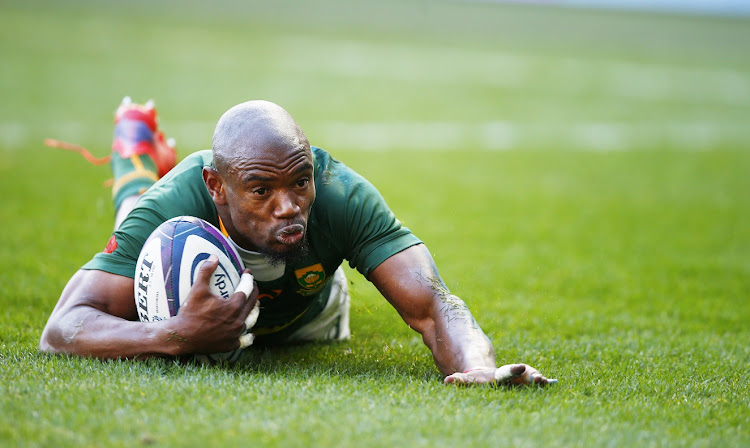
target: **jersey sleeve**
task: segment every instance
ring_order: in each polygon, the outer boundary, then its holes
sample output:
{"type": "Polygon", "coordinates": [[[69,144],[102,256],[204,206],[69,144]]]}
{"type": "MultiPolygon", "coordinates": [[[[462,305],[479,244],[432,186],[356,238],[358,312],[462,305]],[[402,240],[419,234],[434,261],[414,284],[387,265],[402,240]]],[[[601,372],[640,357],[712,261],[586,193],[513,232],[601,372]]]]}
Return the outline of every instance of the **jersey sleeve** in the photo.
{"type": "Polygon", "coordinates": [[[141,206],[140,201],[116,231],[114,231],[105,251],[95,254],[93,258],[81,268],[87,270],[99,270],[128,277],[134,278],[136,262],[144,243],[153,230],[168,219],[159,209],[141,206]]]}
{"type": "Polygon", "coordinates": [[[216,212],[202,179],[202,167],[210,162],[210,151],[202,151],[190,156],[175,167],[172,171],[143,194],[132,211],[113,234],[105,250],[95,255],[82,269],[103,271],[133,278],[135,274],[135,266],[143,245],[155,228],[173,217],[186,215],[199,217],[218,226],[218,220],[216,212]]]}
{"type": "Polygon", "coordinates": [[[422,243],[415,235],[396,218],[377,189],[368,181],[352,170],[334,159],[331,159],[324,174],[320,180],[315,180],[322,186],[318,190],[322,192],[316,200],[322,202],[325,206],[331,233],[343,255],[351,267],[356,269],[366,277],[378,266],[388,258],[412,246],[422,243]]]}

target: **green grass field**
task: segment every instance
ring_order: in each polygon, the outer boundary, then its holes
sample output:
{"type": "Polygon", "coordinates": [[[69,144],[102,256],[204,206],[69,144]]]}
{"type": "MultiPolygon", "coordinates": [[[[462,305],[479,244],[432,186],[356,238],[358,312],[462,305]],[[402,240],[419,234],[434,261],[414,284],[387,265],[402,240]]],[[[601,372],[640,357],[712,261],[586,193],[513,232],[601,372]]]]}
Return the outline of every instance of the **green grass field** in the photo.
{"type": "Polygon", "coordinates": [[[460,2],[193,2],[0,2],[0,197],[0,305],[0,446],[574,446],[742,447],[750,444],[750,34],[748,20],[633,14],[460,2]],[[113,222],[106,167],[91,167],[76,155],[43,147],[45,136],[76,142],[103,156],[109,150],[113,109],[126,93],[138,101],[156,99],[164,131],[178,140],[180,156],[209,146],[214,122],[230,106],[253,97],[275,101],[291,112],[313,142],[365,175],[378,187],[400,219],[428,244],[450,289],[465,300],[495,345],[499,363],[528,362],[561,382],[552,388],[506,389],[445,387],[428,351],[370,284],[352,270],[352,341],[249,351],[236,366],[199,367],[161,360],[112,362],[40,355],[36,349],[41,330],[70,274],[106,244],[113,222]]]}

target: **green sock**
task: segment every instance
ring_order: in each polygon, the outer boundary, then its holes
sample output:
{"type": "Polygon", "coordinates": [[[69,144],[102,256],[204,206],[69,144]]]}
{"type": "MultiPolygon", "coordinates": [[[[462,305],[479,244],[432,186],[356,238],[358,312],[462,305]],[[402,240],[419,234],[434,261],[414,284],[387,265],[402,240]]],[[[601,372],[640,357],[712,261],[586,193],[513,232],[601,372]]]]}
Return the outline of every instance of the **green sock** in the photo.
{"type": "Polygon", "coordinates": [[[151,157],[145,154],[138,155],[134,155],[129,158],[123,158],[116,154],[112,154],[111,165],[114,176],[114,183],[112,192],[115,210],[118,210],[124,199],[130,196],[142,194],[144,192],[159,179],[156,166],[151,157]]]}

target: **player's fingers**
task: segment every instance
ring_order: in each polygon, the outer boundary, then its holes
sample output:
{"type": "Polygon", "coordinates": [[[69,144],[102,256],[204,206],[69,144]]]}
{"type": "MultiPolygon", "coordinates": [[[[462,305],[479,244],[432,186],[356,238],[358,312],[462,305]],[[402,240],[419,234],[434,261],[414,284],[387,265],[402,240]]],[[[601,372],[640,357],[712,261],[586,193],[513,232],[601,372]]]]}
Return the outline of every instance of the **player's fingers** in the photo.
{"type": "Polygon", "coordinates": [[[495,371],[495,378],[498,384],[525,385],[544,385],[557,383],[557,380],[553,379],[548,379],[535,369],[533,367],[523,364],[503,365],[495,371]]]}
{"type": "Polygon", "coordinates": [[[247,270],[243,275],[239,285],[235,293],[238,297],[234,300],[240,300],[241,304],[240,315],[245,319],[248,328],[252,328],[257,318],[259,312],[258,308],[259,304],[257,297],[258,292],[257,287],[253,282],[253,277],[247,270]]]}
{"type": "Polygon", "coordinates": [[[218,257],[215,255],[210,255],[207,259],[200,262],[197,267],[196,270],[194,285],[198,284],[204,286],[208,288],[210,281],[211,276],[216,269],[218,265],[218,257]]]}
{"type": "Polygon", "coordinates": [[[502,383],[508,381],[521,375],[526,371],[526,366],[522,364],[511,364],[507,365],[503,365],[495,370],[495,379],[498,383],[502,383]]]}
{"type": "Polygon", "coordinates": [[[465,384],[467,375],[462,373],[454,373],[454,374],[447,376],[444,380],[444,384],[454,384],[452,383],[461,384],[465,384]]]}
{"type": "Polygon", "coordinates": [[[507,365],[503,365],[495,370],[495,379],[497,383],[504,383],[515,379],[523,375],[527,372],[527,366],[524,364],[511,364],[507,365]]]}
{"type": "Polygon", "coordinates": [[[251,311],[248,315],[245,320],[245,324],[248,330],[252,328],[255,324],[256,323],[259,316],[259,304],[257,300],[255,304],[255,305],[251,311]]]}
{"type": "Polygon", "coordinates": [[[549,379],[545,377],[540,373],[536,372],[531,375],[530,379],[530,383],[532,384],[544,386],[545,385],[552,384],[556,384],[558,381],[555,379],[549,379]]]}
{"type": "Polygon", "coordinates": [[[528,375],[524,375],[524,379],[526,384],[535,385],[541,385],[541,386],[554,383],[558,381],[553,379],[548,379],[543,375],[535,369],[531,369],[531,372],[528,373],[528,375]]]}
{"type": "MultiPolygon", "coordinates": [[[[254,289],[254,279],[251,273],[247,269],[242,273],[240,281],[236,289],[234,294],[240,293],[244,294],[245,304],[243,311],[248,313],[245,319],[245,325],[247,330],[251,329],[257,321],[259,314],[259,303],[257,299],[253,302],[248,301],[254,289]]],[[[250,345],[254,337],[246,334],[242,336],[249,341],[245,347],[250,345]]],[[[242,337],[240,339],[242,345],[242,337]]]]}
{"type": "Polygon", "coordinates": [[[240,281],[235,291],[235,294],[241,292],[245,294],[246,301],[250,296],[254,288],[254,283],[253,285],[254,280],[253,276],[248,271],[244,271],[241,276],[240,281]]]}
{"type": "Polygon", "coordinates": [[[251,333],[247,333],[239,337],[240,346],[238,348],[243,349],[250,346],[254,341],[255,336],[251,333]]]}

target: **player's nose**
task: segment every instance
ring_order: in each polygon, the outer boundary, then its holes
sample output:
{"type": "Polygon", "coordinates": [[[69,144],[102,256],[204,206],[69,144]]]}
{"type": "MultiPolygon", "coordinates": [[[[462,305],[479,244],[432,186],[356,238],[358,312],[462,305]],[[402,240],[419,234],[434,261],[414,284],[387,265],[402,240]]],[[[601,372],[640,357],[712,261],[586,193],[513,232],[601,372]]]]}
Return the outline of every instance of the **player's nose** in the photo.
{"type": "Polygon", "coordinates": [[[296,217],[300,213],[301,209],[297,203],[296,197],[293,193],[289,192],[280,191],[277,196],[274,211],[274,216],[279,219],[287,219],[296,217]]]}

